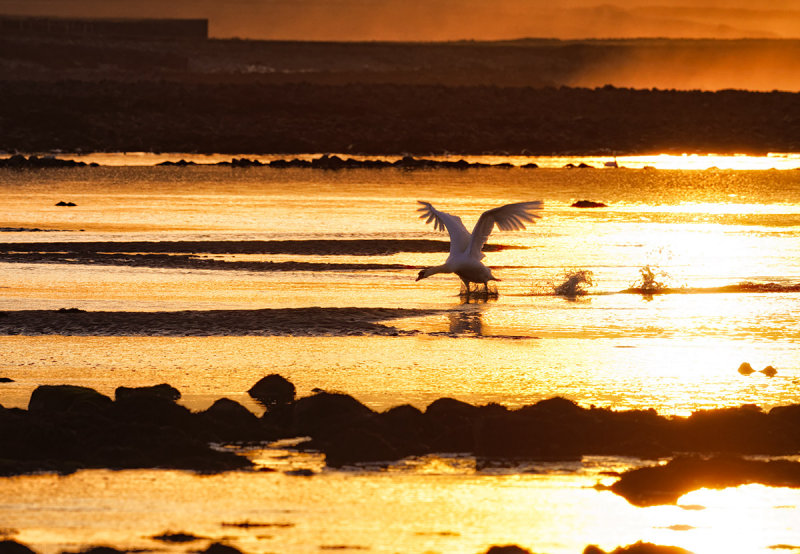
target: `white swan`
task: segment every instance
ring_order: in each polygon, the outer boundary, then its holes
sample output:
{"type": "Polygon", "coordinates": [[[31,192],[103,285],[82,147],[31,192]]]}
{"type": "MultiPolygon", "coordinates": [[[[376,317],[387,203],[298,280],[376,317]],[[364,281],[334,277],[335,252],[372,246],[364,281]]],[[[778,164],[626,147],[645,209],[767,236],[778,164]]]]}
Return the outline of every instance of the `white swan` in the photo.
{"type": "Polygon", "coordinates": [[[535,219],[542,217],[532,212],[543,209],[543,203],[539,201],[524,202],[505,205],[485,211],[479,218],[471,235],[459,217],[437,210],[428,202],[418,201],[421,206],[416,210],[422,213],[420,219],[426,219],[426,223],[433,223],[436,230],[441,231],[446,229],[450,237],[450,253],[444,264],[422,269],[417,276],[417,281],[439,273],[454,273],[460,277],[468,293],[470,292],[469,283],[482,283],[488,293],[488,281],[499,281],[481,261],[485,256],[481,251],[495,225],[504,231],[525,229],[525,223],[535,223],[535,219]]]}

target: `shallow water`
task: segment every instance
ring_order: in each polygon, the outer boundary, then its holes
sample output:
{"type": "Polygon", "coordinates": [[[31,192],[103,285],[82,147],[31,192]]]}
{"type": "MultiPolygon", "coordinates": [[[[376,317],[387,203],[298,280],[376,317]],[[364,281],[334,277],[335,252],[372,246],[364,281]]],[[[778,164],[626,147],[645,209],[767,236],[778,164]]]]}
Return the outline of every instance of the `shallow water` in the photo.
{"type": "MultiPolygon", "coordinates": [[[[754,403],[766,408],[800,401],[800,358],[797,354],[800,265],[800,171],[690,170],[636,169],[472,169],[464,171],[347,170],[338,172],[210,167],[111,167],[0,173],[0,228],[28,230],[0,232],[2,242],[212,241],[442,238],[415,216],[417,198],[461,216],[469,228],[484,209],[506,202],[543,199],[543,219],[523,232],[493,234],[489,242],[521,247],[486,254],[500,279],[498,299],[462,304],[457,277],[440,275],[415,283],[418,267],[440,263],[446,255],[403,251],[392,255],[214,254],[221,260],[401,264],[409,269],[278,271],[62,263],[6,262],[0,275],[0,310],[79,308],[86,310],[151,311],[326,307],[432,308],[436,313],[389,322],[402,336],[295,336],[177,337],[167,328],[154,328],[149,336],[1,336],[0,374],[15,380],[0,386],[0,405],[25,407],[32,388],[45,383],[81,383],[111,395],[116,387],[169,382],[182,391],[184,404],[199,410],[225,395],[249,406],[246,390],[263,375],[277,371],[294,382],[303,396],[316,387],[349,393],[376,410],[408,402],[421,407],[442,396],[519,406],[559,394],[584,405],[653,408],[664,414],[687,414],[696,409],[754,403]],[[572,270],[591,270],[594,284],[587,295],[570,299],[553,295],[553,288],[572,270]],[[638,285],[645,265],[673,292],[651,296],[622,291],[638,285]],[[773,365],[778,375],[740,375],[736,369],[745,360],[757,369],[773,365]],[[569,206],[580,198],[605,202],[610,207],[581,210],[569,206]],[[735,286],[745,282],[771,286],[759,289],[735,286]],[[59,200],[76,202],[73,208],[54,207],[59,200]]],[[[642,539],[704,552],[768,552],[772,544],[800,544],[797,492],[748,486],[731,491],[693,493],[680,504],[701,504],[707,509],[633,508],[611,494],[592,489],[600,469],[630,462],[588,459],[583,466],[532,474],[516,469],[500,475],[441,460],[390,471],[326,471],[307,480],[279,472],[198,477],[174,472],[84,472],[65,478],[48,476],[5,479],[0,517],[15,538],[49,553],[70,545],[105,544],[152,547],[151,535],[178,530],[212,538],[228,536],[246,551],[318,551],[322,547],[361,547],[376,551],[478,552],[492,544],[515,542],[539,552],[579,552],[590,542],[608,549],[642,539]],[[220,524],[245,520],[292,524],[244,529],[220,524]],[[239,491],[220,504],[223,489],[239,491]]],[[[273,460],[266,465],[279,469],[288,462],[273,460]]]]}

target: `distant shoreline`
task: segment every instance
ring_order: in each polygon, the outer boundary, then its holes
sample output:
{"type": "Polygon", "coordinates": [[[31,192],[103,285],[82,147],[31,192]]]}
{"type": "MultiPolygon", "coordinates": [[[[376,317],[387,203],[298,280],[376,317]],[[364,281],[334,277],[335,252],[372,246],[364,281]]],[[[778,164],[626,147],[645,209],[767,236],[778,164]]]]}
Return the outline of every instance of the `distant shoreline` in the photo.
{"type": "Polygon", "coordinates": [[[0,152],[179,152],[205,154],[260,154],[337,153],[341,155],[428,156],[449,155],[614,156],[667,153],[765,154],[769,152],[800,152],[800,91],[798,67],[800,40],[571,40],[468,41],[433,43],[268,41],[246,40],[167,40],[80,36],[0,36],[0,152]]]}
{"type": "Polygon", "coordinates": [[[266,153],[331,152],[372,155],[500,154],[505,155],[628,155],[652,153],[678,153],[759,154],[800,151],[800,93],[783,92],[640,90],[605,87],[596,89],[374,84],[327,85],[303,83],[275,84],[254,83],[96,82],[69,80],[52,83],[29,81],[5,81],[0,84],[0,119],[3,123],[0,150],[11,152],[77,151],[133,151],[207,153],[262,152],[266,153]]]}

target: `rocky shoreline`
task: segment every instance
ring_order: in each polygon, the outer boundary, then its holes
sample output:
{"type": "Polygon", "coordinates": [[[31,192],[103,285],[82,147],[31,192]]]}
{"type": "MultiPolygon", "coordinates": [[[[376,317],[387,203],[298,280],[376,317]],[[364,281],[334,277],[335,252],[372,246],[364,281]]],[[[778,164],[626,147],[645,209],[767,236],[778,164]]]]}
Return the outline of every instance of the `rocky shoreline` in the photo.
{"type": "MultiPolygon", "coordinates": [[[[583,554],[693,554],[679,547],[657,545],[640,541],[631,545],[616,548],[611,552],[607,553],[594,545],[589,545],[584,549],[583,554]]],[[[184,533],[166,533],[163,535],[150,538],[163,542],[186,543],[192,544],[201,541],[211,542],[208,539],[184,533]]],[[[24,544],[10,539],[0,540],[0,554],[36,554],[36,551],[24,544]]],[[[189,551],[201,554],[244,554],[241,550],[223,542],[213,542],[204,550],[193,550],[189,551]]],[[[534,554],[529,550],[515,545],[491,546],[484,554],[534,554]]],[[[106,546],[95,546],[79,551],[80,554],[122,554],[129,551],[106,546]]],[[[335,550],[348,548],[334,546],[326,548],[335,550]]],[[[137,553],[151,551],[149,550],[136,550],[137,553]]],[[[74,554],[65,552],[64,554],[74,554]]]]}
{"type": "MultiPolygon", "coordinates": [[[[327,468],[382,466],[407,457],[453,453],[475,457],[479,468],[502,464],[509,467],[526,462],[576,460],[587,455],[628,456],[654,461],[649,465],[609,475],[617,480],[609,486],[597,484],[597,490],[610,490],[637,507],[676,503],[684,493],[703,487],[726,488],[754,482],[777,487],[800,487],[800,463],[780,457],[800,452],[800,405],[779,406],[766,413],[755,406],[698,411],[687,417],[662,417],[653,410],[614,410],[580,406],[564,398],[555,397],[513,410],[497,404],[475,406],[450,398],[440,398],[422,410],[405,404],[377,413],[348,394],[316,390],[313,395],[297,398],[294,384],[274,373],[259,380],[246,392],[265,409],[260,417],[232,399],[222,398],[203,411],[194,412],[179,404],[181,392],[168,384],[116,389],[112,398],[87,387],[68,385],[41,385],[33,391],[27,409],[0,407],[0,478],[40,473],[68,474],[86,469],[171,469],[206,474],[234,471],[282,471],[254,465],[245,453],[282,439],[281,448],[323,452],[327,468]]],[[[152,539],[209,545],[205,550],[192,549],[207,554],[241,554],[241,549],[213,539],[171,531],[152,539]]],[[[639,542],[607,552],[591,544],[584,549],[583,554],[691,554],[682,548],[639,542]]],[[[33,549],[6,536],[0,543],[0,553],[35,554],[33,549]]],[[[484,554],[530,554],[530,550],[514,545],[491,546],[484,554]]],[[[123,552],[107,546],[93,546],[81,551],[96,554],[123,552]]],[[[316,470],[283,470],[290,474],[313,478],[316,470]]]]}
{"type": "Polygon", "coordinates": [[[786,456],[800,453],[800,405],[779,406],[766,412],[753,405],[695,412],[689,417],[663,417],[651,409],[618,411],[596,407],[585,408],[558,396],[513,410],[497,404],[478,406],[443,397],[421,410],[405,404],[377,413],[346,393],[321,391],[296,399],[294,385],[276,373],[263,378],[247,392],[266,409],[260,417],[231,399],[221,398],[205,411],[193,412],[178,403],[181,393],[169,384],[135,388],[118,387],[113,399],[85,386],[43,385],[33,390],[27,410],[0,407],[0,475],[10,476],[42,471],[64,473],[93,468],[166,468],[208,472],[253,469],[251,462],[234,451],[213,445],[265,444],[280,439],[307,437],[294,448],[323,452],[327,466],[335,468],[362,463],[385,463],[408,457],[444,453],[463,453],[485,462],[580,460],[584,456],[625,456],[657,460],[690,454],[695,457],[676,457],[671,463],[624,472],[610,489],[638,506],[676,501],[681,494],[702,486],[728,486],[750,482],[800,487],[800,463],[791,461],[749,461],[742,456],[786,456]]]}

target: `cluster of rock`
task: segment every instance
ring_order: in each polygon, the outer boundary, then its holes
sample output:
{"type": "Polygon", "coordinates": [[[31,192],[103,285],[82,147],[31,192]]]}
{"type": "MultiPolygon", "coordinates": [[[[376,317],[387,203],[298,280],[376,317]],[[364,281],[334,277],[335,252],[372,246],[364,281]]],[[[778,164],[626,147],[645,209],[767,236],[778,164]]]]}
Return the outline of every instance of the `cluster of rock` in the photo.
{"type": "Polygon", "coordinates": [[[0,450],[4,453],[0,462],[0,476],[42,471],[66,473],[83,468],[111,468],[115,469],[161,467],[214,472],[249,467],[247,460],[232,453],[215,450],[209,446],[209,442],[245,439],[268,439],[274,436],[265,431],[256,433],[251,430],[258,426],[258,418],[239,404],[223,398],[204,412],[194,413],[176,402],[180,397],[180,392],[167,384],[141,388],[117,388],[114,400],[90,388],[67,385],[45,385],[33,390],[27,410],[0,408],[0,450]]]}
{"type": "Polygon", "coordinates": [[[782,455],[800,452],[800,404],[774,408],[767,413],[752,405],[697,412],[686,418],[662,417],[653,410],[616,411],[592,407],[585,409],[566,399],[556,397],[514,410],[495,404],[476,406],[449,398],[437,399],[423,411],[406,404],[377,413],[347,394],[321,391],[296,400],[294,385],[277,374],[263,378],[248,392],[267,409],[260,418],[237,402],[222,397],[205,411],[193,412],[177,403],[181,393],[167,384],[138,388],[119,387],[112,399],[88,387],[43,385],[34,390],[27,410],[0,408],[0,451],[5,453],[0,464],[0,474],[9,475],[41,470],[67,472],[86,467],[129,468],[156,467],[219,471],[251,467],[248,459],[209,447],[209,443],[261,442],[291,437],[311,437],[299,447],[324,452],[328,466],[397,460],[408,456],[447,452],[470,453],[483,459],[571,460],[586,455],[624,455],[655,458],[680,452],[782,455]]]}
{"type": "MultiPolygon", "coordinates": [[[[640,541],[632,545],[617,548],[611,552],[607,553],[593,545],[587,546],[583,554],[691,554],[691,552],[677,547],[657,545],[640,541]]],[[[23,544],[13,540],[8,539],[0,541],[0,554],[36,554],[34,550],[23,544]]],[[[242,551],[223,542],[214,542],[204,550],[195,550],[200,554],[242,554],[242,551]]],[[[491,546],[484,554],[532,554],[531,551],[515,545],[491,546]]],[[[123,554],[124,551],[105,546],[98,546],[83,550],[80,554],[123,554]]],[[[190,542],[198,538],[189,536],[190,540],[184,542],[190,542]]],[[[157,537],[152,537],[157,540],[164,540],[157,537]]],[[[339,547],[328,547],[333,550],[339,547]]]]}
{"type": "Polygon", "coordinates": [[[60,159],[53,156],[46,156],[40,157],[33,155],[26,158],[24,155],[17,154],[0,160],[0,168],[23,169],[58,168],[66,168],[85,167],[90,166],[95,167],[99,164],[93,163],[88,164],[82,161],[60,159]]]}
{"type": "MultiPolygon", "coordinates": [[[[214,165],[242,168],[255,167],[288,168],[305,168],[331,170],[354,169],[373,169],[396,168],[411,170],[420,169],[462,169],[491,167],[496,168],[514,168],[513,164],[505,162],[494,164],[479,162],[471,162],[461,159],[456,161],[438,160],[405,156],[395,161],[372,159],[342,158],[336,155],[324,155],[310,160],[297,158],[291,159],[280,159],[264,162],[257,159],[241,158],[234,158],[230,161],[219,162],[214,165]]],[[[182,167],[196,165],[200,165],[195,162],[182,159],[176,162],[170,161],[162,162],[156,165],[182,167]]],[[[529,163],[519,167],[529,169],[538,168],[537,164],[529,163]]]]}

